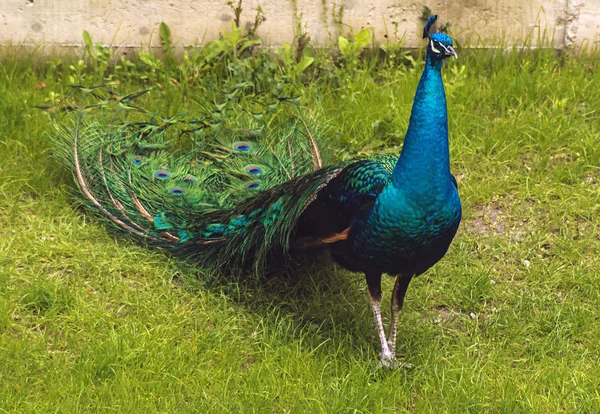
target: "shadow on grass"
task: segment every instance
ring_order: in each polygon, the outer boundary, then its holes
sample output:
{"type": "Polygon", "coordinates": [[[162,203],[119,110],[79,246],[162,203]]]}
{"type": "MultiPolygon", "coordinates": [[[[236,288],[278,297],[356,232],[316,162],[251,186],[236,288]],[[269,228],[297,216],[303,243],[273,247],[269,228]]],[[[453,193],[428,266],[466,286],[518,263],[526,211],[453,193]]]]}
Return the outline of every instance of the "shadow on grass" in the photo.
{"type": "Polygon", "coordinates": [[[309,333],[313,339],[308,346],[313,347],[315,342],[321,343],[329,339],[342,336],[348,340],[353,348],[361,348],[375,357],[379,346],[375,333],[363,275],[346,271],[335,265],[326,252],[316,255],[310,255],[294,258],[292,262],[259,276],[248,273],[236,278],[221,274],[207,274],[205,270],[195,267],[191,261],[181,261],[176,264],[177,272],[173,278],[173,283],[188,291],[208,291],[217,296],[223,295],[247,311],[261,318],[272,320],[284,317],[291,317],[295,326],[293,331],[309,333]]]}

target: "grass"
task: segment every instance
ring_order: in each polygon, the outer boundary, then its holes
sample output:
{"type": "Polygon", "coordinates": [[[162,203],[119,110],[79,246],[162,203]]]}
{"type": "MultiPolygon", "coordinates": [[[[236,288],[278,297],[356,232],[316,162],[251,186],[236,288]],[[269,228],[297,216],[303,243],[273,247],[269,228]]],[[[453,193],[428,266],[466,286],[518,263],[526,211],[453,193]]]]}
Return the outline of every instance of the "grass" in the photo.
{"type": "MultiPolygon", "coordinates": [[[[552,51],[465,51],[444,70],[448,97],[453,171],[458,178],[465,219],[446,258],[411,284],[399,328],[398,355],[416,365],[414,371],[377,369],[377,341],[362,276],[321,266],[282,279],[226,284],[207,284],[202,269],[113,236],[80,210],[68,193],[73,181],[51,157],[43,134],[50,128],[46,115],[31,106],[45,104],[66,89],[68,65],[34,65],[26,55],[8,55],[0,67],[0,224],[0,412],[434,412],[600,412],[599,316],[600,292],[600,126],[600,56],[556,57],[552,51]],[[46,89],[35,88],[44,80],[46,89]]],[[[421,68],[420,64],[410,67],[356,67],[307,83],[305,102],[319,101],[341,143],[331,151],[337,159],[365,153],[399,150],[421,68]]],[[[172,110],[182,106],[181,89],[168,81],[153,92],[156,105],[172,110]]],[[[124,79],[123,90],[137,90],[140,82],[124,79]]],[[[389,298],[392,280],[385,280],[384,290],[389,298]]]]}

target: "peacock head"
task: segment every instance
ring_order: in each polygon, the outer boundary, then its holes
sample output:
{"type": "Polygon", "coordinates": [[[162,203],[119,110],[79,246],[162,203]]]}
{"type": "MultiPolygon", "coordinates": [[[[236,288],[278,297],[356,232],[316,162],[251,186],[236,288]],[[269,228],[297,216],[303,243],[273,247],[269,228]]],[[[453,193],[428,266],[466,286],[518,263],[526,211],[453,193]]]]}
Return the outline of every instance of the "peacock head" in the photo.
{"type": "Polygon", "coordinates": [[[438,15],[434,15],[429,18],[424,28],[423,34],[423,38],[428,38],[429,42],[427,52],[428,56],[434,61],[441,61],[446,58],[451,56],[458,57],[452,46],[453,43],[451,38],[444,33],[436,33],[435,24],[438,15]]]}

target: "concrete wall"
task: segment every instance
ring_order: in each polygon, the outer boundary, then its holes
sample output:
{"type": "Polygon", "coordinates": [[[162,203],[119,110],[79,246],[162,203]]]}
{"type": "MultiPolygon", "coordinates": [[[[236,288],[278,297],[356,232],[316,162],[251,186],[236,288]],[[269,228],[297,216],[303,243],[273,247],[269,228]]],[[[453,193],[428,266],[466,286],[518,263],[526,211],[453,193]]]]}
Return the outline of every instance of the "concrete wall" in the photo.
{"type": "MultiPolygon", "coordinates": [[[[589,45],[600,45],[600,0],[325,0],[244,0],[241,25],[253,23],[257,7],[261,7],[266,18],[258,32],[267,45],[279,44],[283,41],[291,42],[299,30],[307,32],[313,41],[323,44],[348,31],[348,25],[357,30],[368,26],[372,28],[378,42],[384,42],[386,34],[392,40],[404,39],[406,46],[414,47],[421,43],[422,22],[419,18],[425,5],[439,15],[442,22],[451,21],[453,36],[463,43],[469,41],[473,44],[498,44],[500,39],[511,42],[533,35],[534,45],[539,29],[546,30],[557,48],[585,43],[589,45]]],[[[230,29],[234,15],[226,0],[0,0],[0,44],[78,46],[82,45],[82,30],[88,30],[96,42],[131,47],[159,45],[158,28],[162,20],[171,28],[173,40],[180,45],[193,45],[218,38],[220,31],[230,29]]]]}

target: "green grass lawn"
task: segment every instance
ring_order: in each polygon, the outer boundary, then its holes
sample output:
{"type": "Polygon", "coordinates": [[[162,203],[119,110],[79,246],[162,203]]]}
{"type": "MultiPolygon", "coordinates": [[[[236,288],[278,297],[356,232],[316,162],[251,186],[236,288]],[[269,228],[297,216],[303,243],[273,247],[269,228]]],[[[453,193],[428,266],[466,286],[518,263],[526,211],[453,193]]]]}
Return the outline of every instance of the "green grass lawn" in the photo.
{"type": "MultiPolygon", "coordinates": [[[[378,368],[379,346],[362,276],[319,263],[279,279],[210,283],[203,269],[117,237],[82,211],[70,193],[74,181],[52,158],[44,135],[50,128],[47,115],[31,106],[52,104],[71,80],[80,81],[83,69],[63,63],[36,64],[24,51],[7,55],[0,65],[0,412],[436,412],[460,413],[467,412],[600,412],[600,57],[596,54],[582,57],[556,56],[552,51],[530,52],[464,51],[445,68],[453,172],[458,177],[465,218],[446,258],[411,284],[400,322],[397,354],[417,368],[391,371],[378,368]]],[[[379,151],[399,152],[422,65],[395,66],[389,62],[380,66],[355,64],[305,78],[303,104],[320,104],[336,138],[329,151],[333,160],[379,151]]],[[[148,102],[170,113],[187,105],[179,82],[157,80],[148,102]]],[[[141,81],[117,75],[125,92],[139,90],[141,81]]],[[[384,280],[385,300],[389,300],[392,280],[384,280]]]]}

